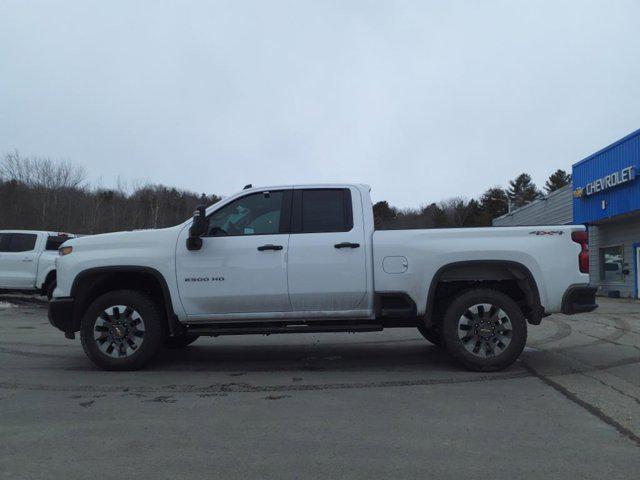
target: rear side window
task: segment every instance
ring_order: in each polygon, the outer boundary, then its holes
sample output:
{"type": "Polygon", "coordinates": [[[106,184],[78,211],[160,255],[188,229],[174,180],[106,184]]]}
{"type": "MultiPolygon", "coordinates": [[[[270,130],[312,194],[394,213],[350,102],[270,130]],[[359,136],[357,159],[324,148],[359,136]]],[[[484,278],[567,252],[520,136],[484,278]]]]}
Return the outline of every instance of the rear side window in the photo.
{"type": "Polygon", "coordinates": [[[10,234],[2,234],[0,241],[0,252],[25,252],[34,250],[37,238],[37,234],[12,233],[10,234]]]}
{"type": "Polygon", "coordinates": [[[63,236],[50,236],[47,238],[47,242],[44,250],[57,251],[62,244],[67,240],[69,239],[69,237],[63,236]]]}
{"type": "Polygon", "coordinates": [[[301,198],[298,196],[301,201],[300,224],[300,233],[306,233],[337,232],[348,231],[352,229],[353,223],[351,200],[351,195],[349,189],[308,189],[302,191],[301,198]]]}

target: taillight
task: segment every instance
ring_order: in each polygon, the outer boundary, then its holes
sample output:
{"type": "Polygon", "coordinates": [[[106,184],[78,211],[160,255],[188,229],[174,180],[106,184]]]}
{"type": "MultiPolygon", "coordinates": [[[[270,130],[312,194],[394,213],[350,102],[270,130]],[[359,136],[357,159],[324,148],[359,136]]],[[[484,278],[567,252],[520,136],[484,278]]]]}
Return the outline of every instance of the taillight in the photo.
{"type": "Polygon", "coordinates": [[[571,237],[574,242],[579,243],[581,247],[581,251],[578,256],[579,264],[579,268],[580,272],[585,273],[589,273],[589,260],[588,237],[588,231],[576,231],[572,233],[571,237]]]}

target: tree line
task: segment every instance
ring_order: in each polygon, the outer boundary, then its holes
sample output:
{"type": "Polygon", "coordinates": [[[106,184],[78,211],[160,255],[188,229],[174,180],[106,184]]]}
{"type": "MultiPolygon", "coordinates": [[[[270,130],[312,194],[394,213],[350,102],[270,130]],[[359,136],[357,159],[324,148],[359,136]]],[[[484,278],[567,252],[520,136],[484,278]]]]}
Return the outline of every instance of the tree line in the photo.
{"type": "MultiPolygon", "coordinates": [[[[84,168],[66,161],[54,161],[47,158],[25,157],[16,152],[5,153],[0,164],[0,229],[25,229],[63,231],[84,234],[92,234],[123,230],[166,227],[178,224],[190,217],[196,206],[202,204],[211,205],[221,198],[214,194],[198,193],[150,183],[130,186],[119,180],[115,189],[89,185],[84,168]]],[[[507,188],[496,186],[489,188],[477,199],[454,198],[416,208],[400,209],[390,206],[386,200],[378,202],[373,206],[376,229],[398,229],[489,226],[492,219],[506,213],[510,207],[517,208],[542,197],[544,193],[537,188],[528,174],[524,173],[509,182],[507,188]]],[[[571,175],[558,169],[546,182],[544,192],[549,193],[570,183],[571,175]]]]}
{"type": "Polygon", "coordinates": [[[571,183],[571,174],[559,169],[545,181],[544,192],[537,187],[529,174],[523,173],[511,180],[506,188],[499,186],[490,187],[477,199],[468,199],[457,197],[435,203],[428,204],[419,208],[399,209],[389,205],[388,201],[380,201],[373,206],[376,229],[399,229],[490,226],[493,219],[541,198],[546,194],[550,193],[571,183]]]}
{"type": "Polygon", "coordinates": [[[64,161],[57,162],[46,158],[23,157],[16,151],[4,155],[0,163],[0,229],[26,229],[60,231],[83,234],[92,234],[124,230],[167,227],[181,223],[192,215],[194,208],[200,204],[213,204],[221,198],[215,195],[200,194],[156,184],[139,184],[131,187],[119,180],[116,188],[91,187],[87,181],[85,170],[80,166],[64,161]]]}

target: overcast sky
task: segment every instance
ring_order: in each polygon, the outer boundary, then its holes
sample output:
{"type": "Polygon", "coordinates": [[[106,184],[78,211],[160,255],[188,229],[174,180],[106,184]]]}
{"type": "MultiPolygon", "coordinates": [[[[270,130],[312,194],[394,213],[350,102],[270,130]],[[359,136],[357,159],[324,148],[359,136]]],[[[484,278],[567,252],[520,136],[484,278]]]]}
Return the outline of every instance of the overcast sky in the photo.
{"type": "Polygon", "coordinates": [[[166,184],[201,192],[229,195],[249,183],[256,185],[320,182],[362,182],[372,185],[374,201],[384,199],[397,206],[408,207],[456,196],[474,197],[493,184],[502,184],[526,170],[540,186],[556,168],[570,169],[571,164],[640,127],[640,1],[377,1],[332,1],[178,2],[1,0],[0,5],[0,153],[18,149],[22,154],[71,160],[85,167],[92,182],[112,186],[117,177],[166,184]]]}

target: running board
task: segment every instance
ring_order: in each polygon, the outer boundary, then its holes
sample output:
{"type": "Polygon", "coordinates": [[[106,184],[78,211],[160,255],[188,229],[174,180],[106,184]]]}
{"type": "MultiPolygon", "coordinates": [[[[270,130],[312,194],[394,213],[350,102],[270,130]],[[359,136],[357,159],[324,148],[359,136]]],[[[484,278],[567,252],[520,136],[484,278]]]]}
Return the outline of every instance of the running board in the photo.
{"type": "Polygon", "coordinates": [[[416,316],[415,308],[410,307],[408,308],[382,308],[380,311],[380,316],[383,318],[407,318],[416,316]]]}
{"type": "Polygon", "coordinates": [[[211,336],[228,335],[242,335],[259,334],[264,335],[294,333],[320,333],[343,332],[371,332],[383,330],[383,326],[377,323],[342,325],[317,325],[312,324],[278,325],[252,325],[240,324],[236,326],[227,324],[190,324],[186,325],[186,330],[189,335],[211,336]]]}

